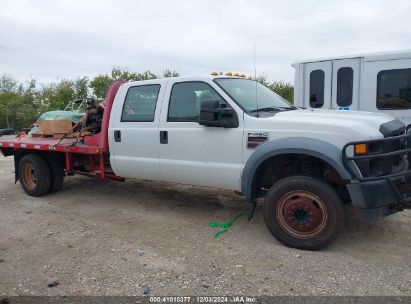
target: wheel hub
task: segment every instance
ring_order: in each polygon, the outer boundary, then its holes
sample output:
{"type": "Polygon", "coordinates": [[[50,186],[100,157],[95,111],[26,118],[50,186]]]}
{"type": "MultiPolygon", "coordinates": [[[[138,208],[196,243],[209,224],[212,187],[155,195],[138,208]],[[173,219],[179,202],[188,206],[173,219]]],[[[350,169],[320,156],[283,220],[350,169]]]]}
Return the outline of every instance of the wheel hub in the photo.
{"type": "Polygon", "coordinates": [[[277,219],[281,227],[288,233],[299,238],[311,238],[317,236],[325,227],[327,220],[327,210],[325,204],[319,197],[312,193],[304,191],[293,191],[286,194],[282,197],[277,205],[276,212],[277,219]]]}
{"type": "Polygon", "coordinates": [[[22,174],[21,178],[22,178],[25,185],[28,189],[32,190],[36,187],[37,179],[36,174],[32,165],[32,164],[28,163],[24,163],[22,170],[22,174]]]}

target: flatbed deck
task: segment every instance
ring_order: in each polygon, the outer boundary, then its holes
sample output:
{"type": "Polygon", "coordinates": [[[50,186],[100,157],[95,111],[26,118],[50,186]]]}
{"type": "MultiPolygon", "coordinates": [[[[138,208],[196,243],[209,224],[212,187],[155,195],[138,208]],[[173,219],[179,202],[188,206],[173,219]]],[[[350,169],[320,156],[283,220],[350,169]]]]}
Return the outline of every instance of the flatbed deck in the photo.
{"type": "Polygon", "coordinates": [[[75,139],[62,139],[48,138],[39,138],[27,136],[23,137],[9,136],[0,136],[0,147],[4,148],[23,149],[30,149],[48,151],[65,152],[69,152],[83,154],[100,154],[102,150],[99,146],[93,146],[85,144],[82,142],[75,139]]]}

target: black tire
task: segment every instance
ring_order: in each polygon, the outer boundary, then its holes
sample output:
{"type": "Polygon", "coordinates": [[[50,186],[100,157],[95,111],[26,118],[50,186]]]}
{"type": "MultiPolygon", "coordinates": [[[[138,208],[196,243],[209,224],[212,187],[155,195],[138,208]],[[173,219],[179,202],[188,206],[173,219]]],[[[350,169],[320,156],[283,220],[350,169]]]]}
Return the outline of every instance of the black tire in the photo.
{"type": "Polygon", "coordinates": [[[62,188],[64,180],[64,166],[62,162],[57,159],[58,158],[51,156],[53,157],[47,157],[46,160],[49,167],[50,173],[50,180],[51,178],[49,193],[54,193],[58,191],[62,188]]]}
{"type": "Polygon", "coordinates": [[[46,161],[42,156],[35,154],[30,154],[25,156],[20,160],[19,165],[19,179],[23,189],[27,194],[31,196],[38,197],[45,194],[49,192],[50,187],[51,183],[50,172],[48,165],[46,161]]]}
{"type": "Polygon", "coordinates": [[[335,240],[342,229],[344,222],[344,215],[343,204],[340,198],[334,190],[325,183],[315,178],[303,176],[293,176],[281,180],[274,184],[268,192],[265,198],[264,209],[264,216],[265,222],[273,236],[283,244],[290,247],[306,250],[318,250],[325,247],[335,240]]]}

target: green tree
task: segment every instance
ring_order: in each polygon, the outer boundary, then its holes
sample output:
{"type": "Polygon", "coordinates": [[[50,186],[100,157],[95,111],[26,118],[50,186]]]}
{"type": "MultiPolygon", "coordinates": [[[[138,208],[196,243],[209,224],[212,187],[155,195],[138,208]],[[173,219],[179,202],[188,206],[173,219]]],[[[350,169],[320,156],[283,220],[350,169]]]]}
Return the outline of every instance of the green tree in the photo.
{"type": "Polygon", "coordinates": [[[156,79],[159,77],[150,71],[148,70],[146,71],[138,74],[139,79],[133,79],[137,81],[138,80],[147,80],[156,79]]]}
{"type": "Polygon", "coordinates": [[[9,128],[20,129],[21,127],[31,123],[35,118],[37,114],[37,109],[34,100],[34,93],[36,85],[36,80],[32,79],[22,83],[9,75],[3,75],[0,79],[0,128],[9,128]]]}
{"type": "Polygon", "coordinates": [[[291,103],[294,103],[294,88],[292,84],[288,82],[282,81],[274,81],[270,83],[268,87],[273,91],[291,103]]]}
{"type": "Polygon", "coordinates": [[[48,111],[55,110],[63,110],[68,103],[76,98],[76,94],[74,86],[74,82],[71,80],[62,79],[59,83],[52,83],[48,85],[42,87],[38,94],[37,98],[39,98],[41,104],[44,109],[48,111]]]}
{"type": "Polygon", "coordinates": [[[93,90],[95,96],[99,99],[104,99],[106,95],[107,91],[109,87],[113,82],[113,80],[110,76],[106,75],[101,75],[101,74],[97,76],[90,82],[90,86],[93,90]]]}
{"type": "Polygon", "coordinates": [[[126,81],[133,81],[148,80],[155,79],[159,78],[155,74],[148,70],[142,73],[134,72],[132,72],[126,69],[122,69],[118,67],[114,67],[111,72],[111,77],[113,81],[123,80],[126,81]]]}
{"type": "Polygon", "coordinates": [[[257,81],[265,86],[269,87],[270,83],[268,82],[267,77],[263,75],[259,75],[256,79],[257,81]]]}
{"type": "Polygon", "coordinates": [[[113,82],[122,80],[127,81],[138,81],[143,80],[158,79],[157,75],[148,70],[142,73],[134,72],[124,69],[117,67],[113,67],[110,75],[106,74],[101,74],[97,76],[90,82],[90,86],[93,90],[95,96],[99,99],[104,99],[106,95],[107,91],[109,87],[113,82]]]}
{"type": "Polygon", "coordinates": [[[88,77],[85,76],[81,78],[79,77],[75,80],[73,84],[74,90],[74,95],[76,99],[85,98],[87,98],[89,94],[88,89],[88,85],[89,81],[88,77]]]}
{"type": "Polygon", "coordinates": [[[177,71],[173,70],[165,69],[167,70],[163,71],[163,78],[176,77],[180,76],[180,75],[177,71]]]}
{"type": "Polygon", "coordinates": [[[261,75],[257,77],[257,81],[264,85],[291,103],[295,102],[294,101],[294,97],[293,95],[294,91],[294,88],[292,84],[288,82],[282,81],[268,81],[266,76],[262,75],[261,75]]]}

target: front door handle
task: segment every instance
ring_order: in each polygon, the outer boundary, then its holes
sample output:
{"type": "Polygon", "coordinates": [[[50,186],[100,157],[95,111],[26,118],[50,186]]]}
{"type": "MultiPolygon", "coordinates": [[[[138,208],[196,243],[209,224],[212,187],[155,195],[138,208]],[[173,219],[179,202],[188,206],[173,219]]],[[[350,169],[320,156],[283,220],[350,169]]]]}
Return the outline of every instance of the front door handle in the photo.
{"type": "Polygon", "coordinates": [[[168,131],[160,131],[160,143],[163,144],[168,144],[168,131]]]}
{"type": "Polygon", "coordinates": [[[117,142],[121,142],[121,131],[119,130],[115,130],[114,133],[114,141],[117,142]]]}

